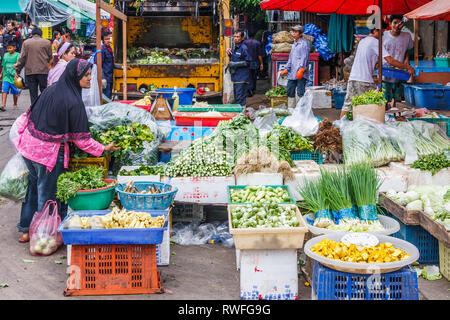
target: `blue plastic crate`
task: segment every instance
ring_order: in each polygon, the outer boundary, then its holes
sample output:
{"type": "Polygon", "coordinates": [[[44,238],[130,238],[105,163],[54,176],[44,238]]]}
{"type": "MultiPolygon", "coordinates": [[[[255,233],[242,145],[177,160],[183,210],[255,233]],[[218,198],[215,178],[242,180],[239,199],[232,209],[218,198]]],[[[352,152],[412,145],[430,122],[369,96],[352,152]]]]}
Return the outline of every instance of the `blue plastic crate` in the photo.
{"type": "Polygon", "coordinates": [[[314,261],[312,285],[313,293],[317,300],[419,300],[418,281],[417,274],[411,266],[407,266],[397,271],[380,274],[356,274],[337,271],[324,266],[316,261],[314,261]]]}
{"type": "Polygon", "coordinates": [[[210,127],[188,126],[172,126],[171,131],[169,135],[165,140],[173,140],[177,141],[186,140],[193,140],[211,135],[216,127],[210,127]]]}
{"type": "Polygon", "coordinates": [[[337,109],[342,109],[344,102],[346,94],[346,91],[334,90],[333,89],[334,107],[337,109]]]}
{"type": "Polygon", "coordinates": [[[155,187],[164,192],[160,194],[141,194],[124,192],[126,185],[124,184],[119,184],[116,188],[120,201],[123,207],[129,210],[163,210],[168,209],[173,202],[174,199],[179,188],[164,183],[158,182],[135,182],[134,185],[138,190],[142,190],[147,189],[150,187],[155,187]]]}
{"type": "Polygon", "coordinates": [[[62,222],[57,231],[61,232],[64,244],[85,245],[127,244],[158,244],[162,243],[164,230],[167,230],[168,224],[168,219],[169,209],[165,210],[141,210],[141,212],[148,212],[154,217],[163,215],[166,216],[166,222],[163,228],[140,228],[128,229],[124,228],[104,229],[63,229],[66,222],[71,216],[76,215],[83,217],[98,215],[105,215],[112,210],[97,210],[73,211],[68,214],[62,222]]]}
{"type": "MultiPolygon", "coordinates": [[[[179,105],[192,105],[193,96],[197,89],[193,88],[176,88],[176,91],[179,97],[179,105]]],[[[167,98],[171,99],[175,91],[175,88],[159,88],[161,89],[156,89],[156,92],[161,92],[163,93],[163,97],[167,99],[167,98]]]]}
{"type": "Polygon", "coordinates": [[[439,249],[438,240],[422,227],[418,225],[406,225],[400,221],[397,217],[383,210],[387,216],[391,217],[399,222],[400,226],[400,230],[396,233],[390,236],[407,241],[411,243],[417,247],[419,251],[420,255],[417,263],[424,264],[439,264],[439,249]]]}
{"type": "Polygon", "coordinates": [[[412,87],[414,94],[415,106],[418,108],[426,108],[430,110],[450,110],[450,86],[437,85],[431,86],[417,86],[413,85],[412,87]]]}
{"type": "Polygon", "coordinates": [[[321,152],[315,151],[312,152],[308,150],[302,150],[300,151],[291,151],[291,159],[295,161],[298,160],[312,160],[319,164],[323,164],[323,157],[321,152]]]}
{"type": "Polygon", "coordinates": [[[443,86],[442,84],[436,83],[404,83],[401,85],[403,85],[405,101],[408,104],[412,106],[415,106],[414,90],[413,90],[412,86],[418,86],[422,87],[433,86],[443,86]]]}
{"type": "Polygon", "coordinates": [[[385,77],[393,78],[405,81],[409,80],[410,76],[409,72],[405,70],[402,70],[389,67],[385,66],[383,66],[382,70],[384,78],[385,77]]]}

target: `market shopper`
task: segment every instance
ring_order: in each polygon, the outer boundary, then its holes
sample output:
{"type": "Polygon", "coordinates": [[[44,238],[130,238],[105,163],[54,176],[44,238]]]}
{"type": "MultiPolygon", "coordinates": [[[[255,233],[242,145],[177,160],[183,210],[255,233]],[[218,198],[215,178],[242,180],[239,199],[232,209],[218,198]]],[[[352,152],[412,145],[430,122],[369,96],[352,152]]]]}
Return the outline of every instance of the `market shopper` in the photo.
{"type": "Polygon", "coordinates": [[[230,56],[230,61],[226,67],[230,70],[231,76],[231,80],[233,84],[234,96],[236,103],[242,106],[246,107],[246,101],[248,88],[250,81],[250,66],[252,59],[248,51],[247,46],[243,43],[244,39],[244,31],[236,31],[233,36],[234,45],[234,49],[228,48],[226,53],[230,56]]]}
{"type": "Polygon", "coordinates": [[[255,39],[255,33],[254,31],[248,34],[249,38],[242,42],[247,46],[248,52],[252,60],[250,66],[250,79],[248,91],[248,96],[250,97],[254,95],[256,90],[256,85],[257,81],[258,71],[263,71],[263,52],[261,42],[255,39]]]}
{"type": "Polygon", "coordinates": [[[102,62],[102,78],[106,80],[106,87],[103,92],[107,98],[111,98],[112,94],[113,82],[113,74],[115,66],[114,63],[114,56],[113,51],[111,47],[112,41],[112,35],[109,33],[102,35],[102,39],[103,43],[101,48],[102,62]]]}
{"type": "Polygon", "coordinates": [[[15,43],[16,49],[17,52],[21,52],[22,44],[22,37],[19,31],[16,30],[14,22],[8,22],[6,25],[6,32],[3,37],[3,47],[6,48],[6,45],[12,41],[15,43]]]}
{"type": "Polygon", "coordinates": [[[7,51],[4,55],[2,59],[2,70],[0,73],[0,77],[2,80],[2,106],[0,107],[0,111],[6,111],[7,94],[12,94],[13,98],[14,108],[18,108],[17,107],[18,98],[20,94],[20,90],[16,87],[14,83],[15,77],[15,71],[14,66],[17,62],[20,54],[15,51],[15,42],[11,41],[7,46],[7,51]]]}
{"type": "MultiPolygon", "coordinates": [[[[4,47],[3,40],[5,32],[5,27],[1,25],[0,26],[0,63],[1,65],[1,61],[6,50],[6,47],[4,47]]],[[[0,69],[1,71],[1,67],[0,69]]]]}
{"type": "MultiPolygon", "coordinates": [[[[369,35],[360,41],[358,45],[354,61],[347,85],[347,90],[340,117],[342,118],[350,109],[353,96],[357,96],[371,90],[377,90],[377,85],[374,80],[372,75],[378,61],[379,49],[379,42],[378,38],[380,29],[372,28],[369,35]]],[[[384,61],[398,68],[408,70],[409,74],[414,74],[414,69],[409,64],[405,64],[393,58],[386,50],[384,46],[382,48],[382,57],[384,61]]]]}
{"type": "Polygon", "coordinates": [[[49,65],[49,71],[47,81],[47,86],[49,86],[58,81],[58,80],[64,71],[68,63],[72,60],[76,58],[76,49],[74,45],[68,42],[63,42],[58,46],[56,55],[53,55],[49,65]]]}
{"type": "MultiPolygon", "coordinates": [[[[391,30],[386,30],[383,35],[383,45],[391,57],[405,64],[409,64],[409,56],[408,51],[414,47],[414,44],[411,35],[407,32],[401,32],[405,22],[402,15],[394,15],[390,17],[390,24],[391,30]]],[[[383,77],[383,87],[385,96],[388,102],[391,103],[391,107],[395,107],[396,102],[400,102],[404,99],[403,86],[406,82],[393,78],[383,77]]]]}
{"type": "Polygon", "coordinates": [[[294,108],[299,98],[304,96],[307,79],[309,78],[309,67],[308,69],[310,48],[308,41],[302,38],[303,34],[303,27],[300,25],[296,25],[291,28],[290,32],[294,40],[287,64],[285,68],[281,73],[281,75],[288,75],[287,91],[288,101],[288,108],[294,108]]]}
{"type": "Polygon", "coordinates": [[[47,86],[48,66],[52,57],[52,53],[51,44],[49,40],[42,38],[42,29],[35,27],[32,31],[32,38],[28,39],[24,42],[23,48],[16,66],[16,76],[18,76],[23,68],[25,68],[25,81],[28,88],[29,87],[31,104],[35,102],[38,96],[38,88],[41,94],[47,86]]]}
{"type": "Polygon", "coordinates": [[[52,49],[53,55],[56,55],[58,53],[58,49],[62,41],[61,40],[61,35],[60,31],[54,31],[53,35],[52,44],[52,49]]]}
{"type": "MultiPolygon", "coordinates": [[[[24,158],[27,167],[30,172],[27,194],[25,201],[22,205],[20,220],[17,226],[19,231],[23,233],[20,242],[29,242],[28,230],[34,214],[42,210],[47,200],[56,200],[56,186],[58,177],[68,167],[69,155],[69,149],[68,142],[72,142],[80,149],[97,157],[105,151],[119,150],[113,143],[105,146],[94,140],[91,136],[87,117],[81,94],[82,88],[89,88],[91,77],[91,64],[81,59],[73,59],[67,66],[59,81],[45,90],[31,106],[27,113],[27,118],[19,131],[19,135],[13,140],[17,150],[24,158]]],[[[66,215],[65,208],[60,208],[61,219],[66,215]]]]}

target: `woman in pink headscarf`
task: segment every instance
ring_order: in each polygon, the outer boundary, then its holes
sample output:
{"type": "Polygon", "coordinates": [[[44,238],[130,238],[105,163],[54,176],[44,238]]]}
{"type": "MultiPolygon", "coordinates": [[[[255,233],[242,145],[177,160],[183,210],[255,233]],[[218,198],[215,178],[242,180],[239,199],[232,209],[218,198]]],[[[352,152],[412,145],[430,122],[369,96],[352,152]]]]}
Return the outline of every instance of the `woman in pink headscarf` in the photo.
{"type": "Polygon", "coordinates": [[[71,44],[68,42],[62,42],[58,47],[58,51],[52,58],[50,62],[49,69],[50,69],[48,74],[47,85],[49,86],[58,81],[58,80],[65,70],[68,63],[72,60],[76,58],[76,49],[73,44],[71,44]]]}

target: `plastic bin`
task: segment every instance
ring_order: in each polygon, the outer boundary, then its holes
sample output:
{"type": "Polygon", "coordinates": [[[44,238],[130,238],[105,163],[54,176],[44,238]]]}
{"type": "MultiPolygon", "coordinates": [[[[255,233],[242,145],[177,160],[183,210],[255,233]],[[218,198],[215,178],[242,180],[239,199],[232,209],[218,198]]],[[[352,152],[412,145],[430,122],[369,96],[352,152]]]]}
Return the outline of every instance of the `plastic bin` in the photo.
{"type": "Polygon", "coordinates": [[[73,211],[68,214],[62,222],[57,231],[62,233],[64,244],[85,245],[127,244],[160,244],[163,239],[163,234],[168,226],[168,218],[169,210],[141,210],[141,212],[147,212],[154,217],[163,215],[166,216],[166,222],[163,228],[124,228],[102,229],[64,229],[64,225],[69,218],[74,215],[78,215],[82,217],[98,215],[105,215],[112,210],[87,210],[83,211],[73,211]]]}
{"type": "Polygon", "coordinates": [[[438,240],[422,227],[417,225],[407,225],[403,224],[400,220],[393,215],[387,212],[386,215],[393,218],[399,222],[400,226],[400,231],[391,235],[393,237],[407,241],[411,243],[417,247],[419,251],[420,255],[418,261],[421,264],[439,264],[439,249],[438,240]]]}
{"type": "Polygon", "coordinates": [[[409,121],[413,121],[418,120],[429,122],[437,125],[444,130],[445,133],[446,131],[447,136],[450,137],[450,118],[444,116],[440,116],[440,118],[422,118],[424,117],[418,118],[408,118],[409,121]]]}
{"type": "Polygon", "coordinates": [[[319,164],[323,164],[323,157],[321,153],[317,151],[312,152],[308,150],[302,150],[300,151],[291,151],[291,159],[295,161],[298,160],[312,160],[319,164]]]}
{"type": "Polygon", "coordinates": [[[127,104],[136,107],[141,108],[145,110],[150,112],[152,107],[152,104],[146,105],[133,105],[134,101],[135,102],[139,100],[116,100],[118,101],[114,101],[114,102],[127,104]]]}
{"type": "Polygon", "coordinates": [[[333,89],[333,93],[334,105],[335,109],[342,109],[344,102],[346,94],[346,91],[334,90],[333,89]]]}
{"type": "Polygon", "coordinates": [[[450,67],[450,58],[436,57],[434,59],[436,66],[437,67],[442,67],[446,68],[450,67]]]}
{"type": "Polygon", "coordinates": [[[201,126],[203,127],[196,126],[198,127],[186,126],[174,126],[176,125],[172,126],[170,135],[165,139],[168,140],[193,140],[211,135],[215,129],[215,127],[209,127],[201,126]]]}
{"type": "Polygon", "coordinates": [[[385,66],[384,65],[382,69],[383,75],[384,77],[388,77],[397,79],[405,81],[409,80],[410,76],[409,72],[405,70],[397,69],[385,66]]]}
{"type": "Polygon", "coordinates": [[[156,245],[73,245],[71,251],[71,264],[69,268],[69,278],[63,295],[68,296],[103,295],[125,294],[143,294],[162,293],[161,281],[160,276],[157,270],[156,249],[156,245]]]}
{"type": "Polygon", "coordinates": [[[316,261],[314,261],[312,281],[312,298],[319,300],[419,300],[418,280],[416,272],[409,266],[403,267],[402,269],[389,273],[369,275],[370,274],[356,274],[337,271],[324,266],[316,261]]]}
{"type": "Polygon", "coordinates": [[[133,185],[139,190],[147,189],[150,187],[155,187],[165,192],[160,194],[141,194],[124,192],[125,184],[119,184],[116,188],[122,206],[128,210],[163,210],[168,209],[173,202],[177,192],[178,188],[165,183],[157,182],[137,182],[133,185]]]}
{"type": "Polygon", "coordinates": [[[436,85],[434,86],[443,86],[442,84],[436,83],[403,83],[404,92],[405,102],[410,105],[413,106],[415,106],[414,90],[413,90],[412,86],[419,86],[424,87],[436,85]]]}
{"type": "Polygon", "coordinates": [[[237,113],[223,112],[221,117],[209,117],[193,116],[188,113],[184,113],[174,114],[176,126],[195,126],[216,127],[220,121],[230,120],[239,114],[237,113]]]}
{"type": "MultiPolygon", "coordinates": [[[[245,185],[229,185],[228,188],[228,204],[252,204],[250,203],[238,203],[232,202],[231,195],[231,190],[234,189],[244,189],[244,188],[249,186],[245,185]]],[[[275,188],[279,187],[287,191],[288,195],[289,193],[290,201],[288,202],[284,202],[281,204],[288,204],[290,203],[295,204],[296,202],[293,197],[288,186],[286,185],[265,185],[265,187],[271,187],[275,188]]],[[[261,185],[255,185],[255,187],[261,187],[261,185]]]]}
{"type": "Polygon", "coordinates": [[[177,111],[184,112],[206,112],[210,111],[225,112],[234,112],[241,113],[244,108],[238,104],[214,104],[209,107],[200,107],[186,106],[182,105],[178,107],[177,111]]]}
{"type": "Polygon", "coordinates": [[[450,248],[446,247],[442,242],[439,242],[439,266],[440,272],[449,282],[450,280],[450,248]]]}
{"type": "Polygon", "coordinates": [[[103,180],[109,184],[114,182],[114,185],[92,190],[81,190],[76,192],[75,196],[69,198],[67,202],[69,207],[74,210],[103,210],[109,207],[114,198],[117,181],[109,179],[105,179],[103,180]]]}
{"type": "Polygon", "coordinates": [[[437,85],[431,86],[417,86],[413,85],[412,87],[414,94],[415,106],[418,108],[426,108],[430,110],[450,110],[450,86],[437,85]]]}
{"type": "MultiPolygon", "coordinates": [[[[176,88],[177,93],[179,97],[179,105],[192,105],[193,96],[197,89],[193,88],[176,88]]],[[[175,91],[175,89],[173,88],[159,88],[161,89],[156,89],[156,92],[162,92],[164,98],[167,98],[171,99],[175,91]]]]}

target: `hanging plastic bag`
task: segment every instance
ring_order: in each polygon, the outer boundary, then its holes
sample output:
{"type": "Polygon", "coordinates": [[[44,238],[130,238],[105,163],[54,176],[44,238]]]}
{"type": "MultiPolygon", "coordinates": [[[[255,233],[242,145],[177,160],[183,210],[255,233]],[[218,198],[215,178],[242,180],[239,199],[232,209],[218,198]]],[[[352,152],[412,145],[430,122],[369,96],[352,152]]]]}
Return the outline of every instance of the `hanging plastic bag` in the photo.
{"type": "Polygon", "coordinates": [[[269,133],[272,129],[275,123],[279,122],[278,121],[276,114],[271,109],[270,112],[266,115],[262,117],[256,117],[256,118],[253,123],[255,126],[259,131],[260,137],[265,137],[267,133],[269,133]]]}
{"type": "Polygon", "coordinates": [[[30,238],[30,251],[32,255],[41,255],[46,256],[54,253],[63,242],[61,233],[57,231],[61,223],[61,219],[58,213],[58,206],[56,201],[52,200],[48,200],[41,211],[34,214],[29,230],[30,238]]]}
{"type": "Polygon", "coordinates": [[[82,91],[82,98],[86,108],[91,107],[100,106],[101,104],[99,93],[99,90],[97,78],[97,66],[94,64],[92,67],[91,75],[90,88],[83,88],[82,91]]]}
{"type": "Polygon", "coordinates": [[[312,105],[313,95],[312,90],[306,90],[304,95],[298,102],[291,116],[286,117],[282,124],[284,126],[290,128],[296,132],[304,137],[312,136],[316,134],[319,128],[319,122],[312,112],[312,105]]]}
{"type": "Polygon", "coordinates": [[[231,74],[229,70],[227,69],[224,73],[223,84],[224,82],[223,89],[223,93],[226,100],[223,102],[226,104],[232,104],[234,101],[234,95],[233,84],[231,80],[231,74]]]}
{"type": "Polygon", "coordinates": [[[23,113],[15,120],[10,129],[9,138],[11,143],[14,147],[15,149],[15,145],[13,141],[15,138],[19,136],[19,130],[23,128],[27,119],[27,114],[25,113],[23,113]]]}
{"type": "Polygon", "coordinates": [[[16,201],[20,201],[25,199],[28,187],[28,179],[29,171],[21,155],[17,153],[8,161],[0,176],[0,195],[12,200],[16,201]]]}

